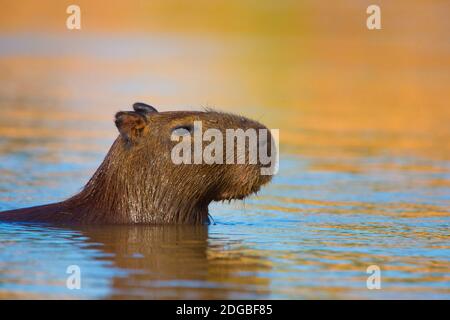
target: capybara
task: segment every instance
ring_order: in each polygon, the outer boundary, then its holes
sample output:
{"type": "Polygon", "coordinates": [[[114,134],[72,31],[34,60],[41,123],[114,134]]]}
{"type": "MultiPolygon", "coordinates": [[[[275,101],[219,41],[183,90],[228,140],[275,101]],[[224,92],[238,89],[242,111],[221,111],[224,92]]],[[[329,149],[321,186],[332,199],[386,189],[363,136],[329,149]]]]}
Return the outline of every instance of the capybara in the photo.
{"type": "MultiPolygon", "coordinates": [[[[225,163],[175,164],[172,157],[173,148],[178,142],[171,138],[176,132],[194,136],[194,121],[200,121],[204,130],[211,128],[218,130],[224,134],[227,129],[268,129],[261,124],[241,116],[209,110],[201,111],[177,111],[159,112],[152,106],[142,103],[134,103],[134,111],[121,111],[116,114],[115,123],[120,133],[100,166],[80,193],[62,202],[28,208],[13,210],[0,213],[0,221],[47,222],[61,224],[203,224],[209,221],[208,205],[213,201],[240,199],[258,191],[260,187],[271,180],[271,175],[262,175],[260,169],[265,166],[259,161],[251,163],[247,159],[244,163],[230,164],[225,163]]],[[[274,148],[269,148],[269,154],[275,152],[274,148]]]]}

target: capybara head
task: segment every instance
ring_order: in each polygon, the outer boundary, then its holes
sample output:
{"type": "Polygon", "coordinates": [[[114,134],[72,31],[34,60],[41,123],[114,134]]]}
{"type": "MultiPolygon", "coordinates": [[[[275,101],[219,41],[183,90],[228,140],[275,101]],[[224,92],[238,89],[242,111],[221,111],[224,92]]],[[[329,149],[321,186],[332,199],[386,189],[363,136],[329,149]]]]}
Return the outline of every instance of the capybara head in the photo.
{"type": "Polygon", "coordinates": [[[208,221],[208,204],[213,201],[240,199],[258,191],[260,187],[270,181],[272,175],[262,172],[273,164],[262,160],[261,153],[273,160],[275,151],[271,134],[262,124],[244,117],[210,110],[200,111],[181,111],[159,112],[152,106],[136,102],[133,106],[134,111],[121,111],[116,114],[115,122],[120,134],[101,166],[82,192],[74,201],[94,201],[90,210],[107,211],[99,219],[105,219],[115,223],[204,223],[208,221]]]}

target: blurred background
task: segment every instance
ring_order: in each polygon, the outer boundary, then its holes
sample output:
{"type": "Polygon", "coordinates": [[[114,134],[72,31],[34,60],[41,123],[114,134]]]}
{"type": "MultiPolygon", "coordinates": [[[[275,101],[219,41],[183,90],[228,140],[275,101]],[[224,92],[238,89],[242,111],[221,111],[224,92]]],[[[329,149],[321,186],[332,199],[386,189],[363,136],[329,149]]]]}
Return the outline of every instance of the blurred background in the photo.
{"type": "MultiPolygon", "coordinates": [[[[76,1],[81,9],[82,30],[69,31],[66,27],[68,1],[26,1],[1,1],[0,101],[2,112],[8,110],[7,117],[22,116],[24,112],[36,111],[67,116],[111,118],[115,109],[128,109],[134,101],[147,101],[163,109],[210,106],[225,110],[237,110],[259,119],[273,128],[282,128],[282,146],[297,152],[342,152],[346,154],[390,153],[417,154],[449,159],[449,46],[448,33],[450,22],[446,17],[450,4],[446,1],[377,1],[382,10],[382,30],[369,31],[366,27],[366,8],[373,2],[344,0],[331,3],[324,1],[206,1],[76,1]]],[[[2,136],[15,134],[2,131],[2,136]]]]}
{"type": "MultiPolygon", "coordinates": [[[[218,289],[208,292],[204,297],[334,298],[349,297],[405,297],[422,298],[449,297],[450,137],[450,40],[450,2],[445,0],[423,1],[348,0],[332,1],[204,0],[98,1],[1,0],[0,5],[0,210],[64,199],[80,189],[99,164],[117,134],[112,119],[117,110],[129,110],[135,101],[147,102],[162,110],[199,109],[206,107],[243,114],[280,131],[281,162],[279,175],[259,196],[247,200],[244,204],[218,205],[211,211],[217,221],[199,248],[211,262],[225,248],[232,251],[231,260],[213,265],[212,269],[232,268],[224,275],[205,280],[194,287],[227,285],[227,295],[221,296],[218,289]],[[365,267],[373,262],[388,270],[386,291],[376,292],[365,289],[365,267]],[[382,30],[368,30],[366,8],[372,4],[380,5],[382,30]],[[81,9],[81,30],[68,30],[66,7],[76,3],[81,9]],[[248,256],[265,261],[248,265],[248,256]],[[251,274],[239,275],[244,264],[251,274]]],[[[20,273],[3,293],[28,292],[30,287],[16,287],[26,276],[20,273]]],[[[9,255],[2,260],[5,271],[15,258],[9,255]]],[[[45,281],[36,294],[51,294],[45,281]]],[[[150,284],[134,282],[137,287],[153,290],[150,284]]],[[[104,294],[117,293],[106,284],[104,294]]],[[[186,297],[180,292],[173,297],[186,297]]],[[[174,287],[186,286],[177,282],[174,287]]]]}

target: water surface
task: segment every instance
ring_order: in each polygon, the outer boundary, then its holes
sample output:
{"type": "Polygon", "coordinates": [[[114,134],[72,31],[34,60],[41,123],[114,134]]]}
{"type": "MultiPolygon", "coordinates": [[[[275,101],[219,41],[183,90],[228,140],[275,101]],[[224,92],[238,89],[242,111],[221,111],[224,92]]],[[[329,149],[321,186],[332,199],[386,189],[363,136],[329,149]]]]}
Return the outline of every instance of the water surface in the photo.
{"type": "MultiPolygon", "coordinates": [[[[92,22],[98,29],[91,30],[88,23],[80,34],[55,30],[59,20],[50,20],[46,28],[17,27],[2,18],[0,38],[0,211],[61,200],[79,191],[101,162],[117,133],[112,121],[114,112],[129,109],[133,101],[144,100],[163,110],[192,109],[208,106],[252,117],[280,131],[280,171],[271,184],[243,202],[213,204],[210,209],[215,223],[209,226],[104,226],[64,228],[46,225],[0,223],[0,298],[85,298],[192,299],[265,298],[286,299],[327,298],[450,299],[450,165],[449,62],[448,21],[444,4],[415,1],[385,5],[383,33],[367,33],[360,13],[366,10],[359,2],[345,1],[328,6],[308,2],[277,7],[279,15],[267,15],[263,9],[245,8],[242,14],[257,20],[233,20],[235,12],[222,11],[222,19],[194,19],[198,25],[188,23],[177,14],[181,26],[165,25],[168,20],[142,19],[133,15],[133,7],[117,21],[110,17],[92,22]],[[67,266],[78,265],[82,272],[82,290],[66,289],[67,266]],[[368,290],[366,268],[372,264],[381,267],[381,290],[368,290]],[[154,23],[150,29],[143,21],[154,23]]],[[[16,23],[27,16],[23,7],[16,23]]],[[[91,15],[103,13],[92,7],[91,15]]]]}

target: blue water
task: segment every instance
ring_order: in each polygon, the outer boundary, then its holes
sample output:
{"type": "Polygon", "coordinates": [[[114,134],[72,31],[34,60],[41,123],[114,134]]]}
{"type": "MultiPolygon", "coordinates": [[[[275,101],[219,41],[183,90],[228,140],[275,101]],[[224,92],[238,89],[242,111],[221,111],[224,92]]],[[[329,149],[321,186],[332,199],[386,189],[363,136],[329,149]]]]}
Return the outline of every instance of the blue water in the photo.
{"type": "MultiPolygon", "coordinates": [[[[434,173],[414,172],[398,175],[379,170],[356,174],[311,170],[311,163],[318,160],[283,154],[279,174],[259,195],[241,202],[212,205],[211,210],[215,223],[205,227],[141,226],[59,228],[42,225],[0,223],[0,294],[7,297],[100,298],[284,298],[288,299],[319,298],[449,298],[449,246],[448,187],[425,190],[411,182],[433,178],[434,173]],[[81,267],[81,290],[71,290],[66,287],[66,268],[72,264],[81,267]],[[372,264],[381,268],[381,290],[370,290],[366,288],[367,268],[372,264]],[[444,215],[429,213],[441,211],[444,215]]],[[[2,157],[2,171],[20,175],[23,167],[32,162],[30,183],[40,185],[31,189],[22,179],[1,181],[1,209],[52,201],[77,190],[101,156],[92,156],[92,163],[79,164],[63,161],[58,165],[35,162],[38,152],[27,155],[21,152],[2,157]]],[[[435,162],[434,166],[448,170],[448,162],[435,162]]],[[[390,159],[364,159],[379,164],[390,159]]],[[[414,159],[402,159],[406,164],[414,159]]]]}

